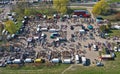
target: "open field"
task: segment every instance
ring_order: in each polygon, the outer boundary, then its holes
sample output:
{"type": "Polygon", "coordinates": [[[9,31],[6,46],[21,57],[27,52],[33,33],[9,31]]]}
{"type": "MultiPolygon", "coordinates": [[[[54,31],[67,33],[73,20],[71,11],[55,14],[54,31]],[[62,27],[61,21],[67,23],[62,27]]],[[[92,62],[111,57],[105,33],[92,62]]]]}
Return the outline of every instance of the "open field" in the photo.
{"type": "Polygon", "coordinates": [[[25,67],[15,69],[7,67],[5,68],[0,68],[0,74],[61,74],[62,71],[68,67],[70,66],[67,64],[68,65],[62,64],[58,65],[56,65],[51,67],[43,66],[36,67],[36,68],[30,65],[24,66],[25,67]],[[37,68],[38,68],[38,69],[37,70],[37,68]]]}

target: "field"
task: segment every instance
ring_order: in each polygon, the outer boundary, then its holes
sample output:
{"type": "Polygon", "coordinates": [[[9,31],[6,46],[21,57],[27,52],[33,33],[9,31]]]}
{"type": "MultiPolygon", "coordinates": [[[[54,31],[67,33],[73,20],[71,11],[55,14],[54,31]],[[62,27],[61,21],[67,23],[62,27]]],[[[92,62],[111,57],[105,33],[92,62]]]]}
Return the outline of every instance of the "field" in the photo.
{"type": "Polygon", "coordinates": [[[110,33],[109,33],[112,38],[112,36],[116,36],[120,37],[120,30],[110,30],[110,33]]]}
{"type": "Polygon", "coordinates": [[[54,66],[48,67],[50,66],[44,66],[42,65],[38,67],[34,67],[33,65],[29,64],[29,65],[19,68],[14,69],[16,68],[11,68],[7,66],[6,68],[0,68],[0,74],[61,74],[62,71],[68,67],[69,67],[68,63],[67,65],[63,64],[58,64],[54,66]]]}
{"type": "MultiPolygon", "coordinates": [[[[89,66],[85,66],[87,67],[80,65],[76,65],[72,64],[72,67],[64,72],[64,74],[120,74],[120,68],[119,63],[120,65],[120,60],[119,56],[120,58],[120,53],[116,53],[117,57],[116,57],[115,61],[109,61],[105,62],[105,66],[103,67],[97,67],[93,65],[89,66]]],[[[42,64],[41,66],[34,68],[36,67],[34,67],[30,65],[24,66],[26,67],[17,68],[15,68],[17,69],[8,67],[4,68],[0,68],[0,74],[60,74],[71,65],[65,64],[57,64],[57,65],[50,67],[44,66],[44,68],[42,64]]]]}

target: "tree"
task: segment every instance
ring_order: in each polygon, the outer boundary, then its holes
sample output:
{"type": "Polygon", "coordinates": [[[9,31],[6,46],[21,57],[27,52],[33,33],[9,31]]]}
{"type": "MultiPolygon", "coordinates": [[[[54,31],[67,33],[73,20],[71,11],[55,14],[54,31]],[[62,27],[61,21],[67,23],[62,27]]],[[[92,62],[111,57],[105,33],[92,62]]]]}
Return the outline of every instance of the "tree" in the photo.
{"type": "Polygon", "coordinates": [[[1,21],[0,24],[0,34],[4,28],[3,24],[2,23],[1,21]]]}
{"type": "Polygon", "coordinates": [[[27,16],[29,16],[31,13],[31,9],[27,8],[24,10],[24,14],[27,16]]]}
{"type": "Polygon", "coordinates": [[[69,0],[53,0],[53,6],[57,11],[58,12],[62,14],[66,13],[67,11],[67,7],[69,0]]]}
{"type": "Polygon", "coordinates": [[[107,30],[111,30],[110,29],[112,25],[110,21],[109,21],[106,26],[107,30]]]}
{"type": "Polygon", "coordinates": [[[104,32],[106,30],[106,26],[105,25],[101,25],[99,29],[100,29],[100,32],[104,32]]]}
{"type": "Polygon", "coordinates": [[[16,33],[17,29],[14,22],[10,20],[9,20],[5,22],[5,29],[11,34],[12,34],[16,33]]]}
{"type": "Polygon", "coordinates": [[[94,15],[106,15],[108,12],[110,8],[110,7],[106,1],[104,0],[102,0],[98,2],[94,5],[92,12],[94,15]]]}
{"type": "Polygon", "coordinates": [[[110,30],[111,26],[111,22],[109,22],[105,25],[101,25],[99,29],[100,29],[101,32],[108,32],[110,30]]]}

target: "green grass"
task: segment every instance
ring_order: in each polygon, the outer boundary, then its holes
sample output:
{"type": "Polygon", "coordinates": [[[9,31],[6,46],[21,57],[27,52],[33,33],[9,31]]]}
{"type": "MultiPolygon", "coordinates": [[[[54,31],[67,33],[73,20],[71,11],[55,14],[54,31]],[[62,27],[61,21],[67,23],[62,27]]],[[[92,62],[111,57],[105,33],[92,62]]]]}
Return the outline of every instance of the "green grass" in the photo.
{"type": "Polygon", "coordinates": [[[73,10],[87,10],[86,8],[80,7],[76,7],[78,8],[74,7],[69,7],[73,10]]]}
{"type": "Polygon", "coordinates": [[[0,46],[4,43],[6,43],[4,41],[0,41],[0,46]]]}
{"type": "Polygon", "coordinates": [[[120,74],[120,65],[119,67],[120,63],[120,53],[116,53],[117,55],[117,59],[116,57],[115,61],[107,61],[105,62],[105,66],[104,67],[100,67],[92,66],[87,67],[76,65],[78,66],[74,66],[69,70],[64,73],[65,74],[120,74]]]}
{"type": "Polygon", "coordinates": [[[107,19],[108,19],[114,16],[115,15],[110,15],[108,16],[101,16],[102,18],[107,19]]]}
{"type": "Polygon", "coordinates": [[[21,20],[20,22],[19,20],[18,23],[16,25],[17,31],[21,28],[22,24],[21,20]]]}
{"type": "Polygon", "coordinates": [[[120,30],[110,30],[110,32],[109,33],[111,37],[116,36],[120,37],[120,30]]]}
{"type": "Polygon", "coordinates": [[[38,66],[37,67],[32,64],[29,64],[22,67],[14,69],[16,68],[12,68],[8,66],[5,68],[0,68],[0,74],[61,74],[62,71],[68,67],[70,66],[67,64],[57,64],[53,66],[49,67],[51,66],[46,66],[45,64],[41,64],[38,66]]]}

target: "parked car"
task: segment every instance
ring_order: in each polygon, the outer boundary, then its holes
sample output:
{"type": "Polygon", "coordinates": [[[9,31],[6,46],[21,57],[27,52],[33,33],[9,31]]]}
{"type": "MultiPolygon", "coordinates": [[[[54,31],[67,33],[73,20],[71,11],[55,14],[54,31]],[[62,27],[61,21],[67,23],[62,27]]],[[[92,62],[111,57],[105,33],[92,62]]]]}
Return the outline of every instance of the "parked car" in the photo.
{"type": "Polygon", "coordinates": [[[13,64],[12,60],[7,60],[6,63],[9,64],[13,64]]]}
{"type": "Polygon", "coordinates": [[[102,17],[98,16],[97,18],[96,16],[96,22],[99,24],[104,22],[104,19],[102,17]]]}
{"type": "Polygon", "coordinates": [[[87,61],[86,57],[83,56],[81,57],[82,63],[85,67],[87,63],[87,61]]]}
{"type": "Polygon", "coordinates": [[[7,39],[8,41],[11,40],[11,35],[9,35],[11,34],[7,35],[7,39]]]}
{"type": "Polygon", "coordinates": [[[61,30],[57,29],[50,29],[47,31],[52,33],[55,32],[59,32],[61,30]]]}
{"type": "Polygon", "coordinates": [[[114,50],[116,52],[120,52],[120,47],[116,47],[115,45],[114,50]]]}
{"type": "Polygon", "coordinates": [[[48,31],[48,28],[41,28],[40,31],[48,31]]]}
{"type": "Polygon", "coordinates": [[[60,34],[56,32],[54,34],[53,32],[50,36],[50,38],[55,38],[60,36],[60,34]]]}
{"type": "Polygon", "coordinates": [[[6,67],[6,64],[4,63],[0,63],[0,67],[6,67]]]}
{"type": "Polygon", "coordinates": [[[97,61],[96,66],[101,67],[99,66],[104,66],[104,64],[100,62],[98,62],[97,61]]]}
{"type": "Polygon", "coordinates": [[[116,29],[120,30],[120,26],[118,25],[113,26],[114,29],[116,29]]]}
{"type": "Polygon", "coordinates": [[[31,58],[27,58],[23,61],[26,63],[33,63],[34,62],[31,58]]]}
{"type": "Polygon", "coordinates": [[[14,59],[13,62],[13,64],[21,64],[22,63],[21,59],[14,59]]]}

